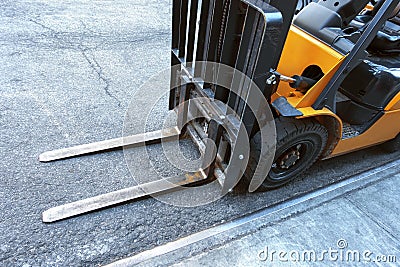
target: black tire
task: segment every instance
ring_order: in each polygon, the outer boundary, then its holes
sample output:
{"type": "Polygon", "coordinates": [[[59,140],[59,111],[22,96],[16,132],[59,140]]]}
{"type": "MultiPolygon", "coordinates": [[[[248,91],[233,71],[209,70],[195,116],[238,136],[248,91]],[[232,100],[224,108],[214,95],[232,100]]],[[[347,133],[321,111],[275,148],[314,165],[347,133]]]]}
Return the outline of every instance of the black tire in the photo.
{"type": "MultiPolygon", "coordinates": [[[[258,191],[264,191],[282,186],[295,178],[309,168],[320,156],[326,146],[328,135],[326,128],[313,119],[305,119],[301,120],[284,118],[277,118],[275,121],[277,132],[277,136],[276,151],[273,165],[266,178],[263,184],[259,187],[258,191]]],[[[258,164],[261,152],[261,136],[259,131],[250,141],[250,156],[248,166],[244,178],[249,182],[258,164]]]]}
{"type": "Polygon", "coordinates": [[[398,134],[395,138],[382,144],[382,148],[387,152],[392,153],[400,150],[400,134],[398,134]]]}

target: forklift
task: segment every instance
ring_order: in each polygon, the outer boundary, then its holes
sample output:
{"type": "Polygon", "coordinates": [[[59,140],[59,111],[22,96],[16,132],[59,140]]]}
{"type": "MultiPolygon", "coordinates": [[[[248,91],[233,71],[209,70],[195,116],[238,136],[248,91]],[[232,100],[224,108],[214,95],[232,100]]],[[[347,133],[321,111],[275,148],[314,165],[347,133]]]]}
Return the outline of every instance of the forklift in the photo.
{"type": "Polygon", "coordinates": [[[196,143],[202,155],[203,164],[198,171],[158,180],[49,209],[43,213],[43,222],[52,222],[153,194],[185,189],[216,181],[221,184],[222,196],[238,187],[245,187],[250,191],[275,189],[289,182],[307,169],[317,160],[329,158],[379,144],[390,151],[398,151],[400,146],[400,0],[327,0],[299,2],[291,0],[173,0],[172,22],[171,81],[169,96],[169,109],[177,113],[176,127],[46,152],[39,156],[39,161],[46,162],[132,145],[144,145],[150,142],[167,140],[172,137],[189,137],[196,143]]]}

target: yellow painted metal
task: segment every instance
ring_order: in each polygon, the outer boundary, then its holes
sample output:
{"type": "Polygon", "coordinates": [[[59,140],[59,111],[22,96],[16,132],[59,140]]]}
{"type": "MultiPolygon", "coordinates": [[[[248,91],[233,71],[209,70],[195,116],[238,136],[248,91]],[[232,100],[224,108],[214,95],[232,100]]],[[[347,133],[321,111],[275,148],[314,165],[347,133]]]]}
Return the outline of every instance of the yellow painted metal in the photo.
{"type": "Polygon", "coordinates": [[[272,100],[274,100],[280,96],[285,96],[292,105],[298,108],[308,107],[312,105],[332,77],[335,72],[342,62],[345,56],[336,51],[332,48],[305,32],[295,26],[292,26],[289,32],[277,71],[287,76],[300,75],[306,67],[313,65],[319,66],[326,75],[304,95],[299,92],[297,92],[286,83],[280,83],[279,87],[276,93],[272,96],[272,100]]]}
{"type": "Polygon", "coordinates": [[[385,110],[386,111],[390,111],[399,110],[400,108],[400,91],[389,103],[386,107],[385,110]]]}
{"type": "MultiPolygon", "coordinates": [[[[346,57],[324,43],[305,32],[295,26],[292,26],[288,35],[281,59],[277,70],[284,75],[289,76],[298,75],[302,73],[305,68],[311,65],[316,65],[320,67],[325,75],[305,95],[296,91],[286,83],[281,82],[276,92],[271,96],[271,102],[281,96],[285,96],[289,103],[304,114],[296,119],[301,119],[313,117],[321,122],[325,122],[324,118],[328,116],[335,119],[338,123],[335,133],[330,133],[331,135],[336,134],[339,140],[336,147],[329,157],[331,157],[343,154],[387,141],[394,138],[400,131],[400,124],[394,122],[398,122],[400,118],[400,93],[394,97],[385,109],[385,113],[372,127],[362,134],[352,138],[341,140],[341,136],[343,124],[341,119],[334,113],[328,109],[316,110],[311,107],[346,57]]],[[[335,141],[335,138],[330,139],[335,141]]]]}
{"type": "Polygon", "coordinates": [[[336,147],[330,156],[336,156],[347,153],[364,148],[384,142],[395,138],[400,131],[400,123],[397,122],[400,120],[400,109],[395,111],[389,111],[384,114],[372,127],[362,134],[355,137],[339,141],[338,145],[336,147]]]}
{"type": "Polygon", "coordinates": [[[341,134],[343,125],[342,124],[342,120],[334,113],[330,110],[326,108],[324,108],[320,110],[316,110],[311,107],[307,107],[297,109],[303,113],[303,116],[299,117],[297,117],[297,119],[301,119],[314,117],[318,120],[320,117],[325,116],[329,116],[333,118],[338,122],[339,128],[340,129],[337,129],[341,134]]]}

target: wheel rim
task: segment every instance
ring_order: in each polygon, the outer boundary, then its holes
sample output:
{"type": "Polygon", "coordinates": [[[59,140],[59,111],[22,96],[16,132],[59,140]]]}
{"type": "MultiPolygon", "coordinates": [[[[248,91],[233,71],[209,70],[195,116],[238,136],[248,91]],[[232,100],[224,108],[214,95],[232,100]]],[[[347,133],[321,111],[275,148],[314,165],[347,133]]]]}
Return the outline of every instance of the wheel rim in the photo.
{"type": "Polygon", "coordinates": [[[308,160],[315,150],[315,144],[310,141],[302,141],[298,142],[291,146],[278,156],[272,165],[269,175],[269,180],[276,182],[282,182],[290,178],[298,172],[305,167],[308,160]]]}

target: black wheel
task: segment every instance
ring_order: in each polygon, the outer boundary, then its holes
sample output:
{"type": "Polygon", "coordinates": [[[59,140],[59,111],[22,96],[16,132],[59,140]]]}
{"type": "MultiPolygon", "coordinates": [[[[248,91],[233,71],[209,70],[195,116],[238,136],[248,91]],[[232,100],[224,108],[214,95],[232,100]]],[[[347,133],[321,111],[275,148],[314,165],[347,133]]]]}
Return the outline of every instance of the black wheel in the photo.
{"type": "MultiPolygon", "coordinates": [[[[275,122],[277,130],[277,138],[275,158],[271,169],[259,190],[262,191],[279,187],[287,183],[306,170],[319,158],[327,143],[328,133],[325,127],[314,120],[309,119],[301,120],[282,118],[277,118],[275,122]]],[[[250,141],[250,157],[247,169],[245,175],[245,179],[249,182],[255,170],[260,159],[261,149],[261,136],[259,131],[250,141]]]]}
{"type": "Polygon", "coordinates": [[[398,134],[395,138],[382,144],[382,148],[386,151],[390,153],[392,153],[400,150],[400,134],[398,134]]]}

